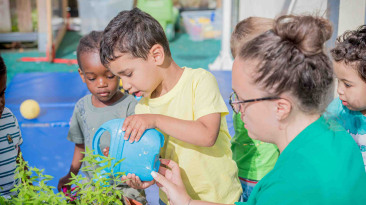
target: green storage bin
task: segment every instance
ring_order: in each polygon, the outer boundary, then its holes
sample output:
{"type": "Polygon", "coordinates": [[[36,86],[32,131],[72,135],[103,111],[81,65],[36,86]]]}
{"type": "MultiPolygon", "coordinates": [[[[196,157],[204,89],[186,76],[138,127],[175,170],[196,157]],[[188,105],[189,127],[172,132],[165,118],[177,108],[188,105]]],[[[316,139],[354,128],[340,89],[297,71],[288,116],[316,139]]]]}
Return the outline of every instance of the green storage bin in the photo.
{"type": "Polygon", "coordinates": [[[176,22],[177,18],[179,14],[178,10],[175,8],[173,6],[172,0],[138,0],[137,3],[137,7],[143,11],[149,14],[154,18],[160,23],[164,30],[168,40],[171,41],[174,37],[175,35],[174,26],[176,22]]]}

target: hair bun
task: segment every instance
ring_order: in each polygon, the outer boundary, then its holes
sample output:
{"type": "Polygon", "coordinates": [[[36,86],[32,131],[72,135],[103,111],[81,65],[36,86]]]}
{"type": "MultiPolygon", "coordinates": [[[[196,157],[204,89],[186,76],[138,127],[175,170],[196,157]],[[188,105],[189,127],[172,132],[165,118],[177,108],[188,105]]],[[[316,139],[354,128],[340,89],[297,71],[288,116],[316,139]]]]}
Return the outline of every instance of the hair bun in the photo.
{"type": "Polygon", "coordinates": [[[301,16],[285,15],[278,18],[275,23],[274,28],[274,32],[284,41],[288,41],[294,44],[303,54],[308,55],[313,55],[322,52],[324,43],[331,37],[332,33],[332,26],[330,22],[324,18],[311,16],[301,16]]]}

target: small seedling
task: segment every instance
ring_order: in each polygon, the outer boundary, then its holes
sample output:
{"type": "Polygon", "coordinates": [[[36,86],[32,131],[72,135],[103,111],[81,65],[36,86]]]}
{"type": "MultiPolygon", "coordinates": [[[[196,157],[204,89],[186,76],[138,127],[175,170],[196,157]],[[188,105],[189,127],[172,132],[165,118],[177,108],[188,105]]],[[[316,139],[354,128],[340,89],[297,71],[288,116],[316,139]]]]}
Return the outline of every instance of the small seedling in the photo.
{"type": "MultiPolygon", "coordinates": [[[[100,172],[106,167],[111,165],[112,160],[115,158],[93,155],[93,151],[86,148],[84,159],[82,161],[88,162],[92,166],[86,166],[81,169],[83,171],[89,171],[93,173],[93,178],[90,180],[80,174],[76,175],[72,174],[71,182],[68,185],[74,186],[72,190],[64,192],[54,193],[55,187],[46,184],[54,178],[52,176],[43,174],[43,169],[41,170],[35,167],[29,167],[28,161],[24,161],[20,155],[18,159],[19,163],[15,172],[16,173],[15,178],[21,182],[10,191],[17,193],[16,195],[9,198],[0,197],[0,204],[8,205],[39,204],[58,204],[56,205],[73,204],[79,205],[84,204],[97,204],[114,205],[116,204],[123,205],[123,195],[122,191],[118,189],[118,185],[122,183],[121,177],[125,173],[119,172],[115,173],[112,168],[111,173],[104,173],[100,172]],[[102,160],[98,162],[97,157],[100,157],[102,160]],[[104,166],[98,166],[103,163],[107,164],[104,166]]],[[[123,159],[117,162],[114,167],[123,161],[123,159]]]]}

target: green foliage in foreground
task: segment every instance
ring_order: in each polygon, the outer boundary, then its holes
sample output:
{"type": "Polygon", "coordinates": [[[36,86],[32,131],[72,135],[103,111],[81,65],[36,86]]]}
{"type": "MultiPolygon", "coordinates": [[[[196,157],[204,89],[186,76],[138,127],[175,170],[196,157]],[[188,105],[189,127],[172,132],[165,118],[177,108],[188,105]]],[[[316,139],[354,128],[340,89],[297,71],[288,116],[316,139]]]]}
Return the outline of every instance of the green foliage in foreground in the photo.
{"type": "MultiPolygon", "coordinates": [[[[77,175],[72,174],[72,180],[69,185],[74,185],[76,188],[71,193],[65,194],[61,192],[57,193],[53,192],[54,187],[47,185],[47,182],[54,178],[52,176],[43,174],[43,171],[35,167],[29,167],[28,162],[23,160],[21,156],[19,156],[19,163],[16,170],[16,176],[15,178],[20,180],[20,183],[11,191],[19,194],[8,199],[0,196],[0,204],[5,205],[42,204],[101,204],[105,205],[112,204],[118,204],[122,205],[122,192],[117,189],[117,185],[121,183],[120,178],[125,173],[118,172],[114,174],[113,169],[111,173],[100,174],[104,168],[111,166],[111,163],[114,158],[102,156],[97,156],[92,154],[93,152],[87,148],[86,149],[85,156],[83,160],[94,166],[85,166],[80,170],[85,171],[91,171],[93,174],[93,178],[89,180],[79,174],[77,175]],[[106,166],[99,166],[105,162],[106,166]],[[96,160],[100,157],[101,161],[96,160]]],[[[124,160],[119,160],[114,167],[123,161],[124,160]]]]}

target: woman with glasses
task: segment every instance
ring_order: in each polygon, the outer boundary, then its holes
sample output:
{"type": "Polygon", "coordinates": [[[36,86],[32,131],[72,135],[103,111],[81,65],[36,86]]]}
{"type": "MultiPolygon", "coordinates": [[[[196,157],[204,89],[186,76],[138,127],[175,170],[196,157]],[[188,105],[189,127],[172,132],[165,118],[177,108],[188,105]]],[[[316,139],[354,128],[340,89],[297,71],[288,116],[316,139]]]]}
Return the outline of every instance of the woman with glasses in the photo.
{"type": "MultiPolygon", "coordinates": [[[[275,166],[255,187],[250,196],[247,204],[366,204],[366,175],[363,165],[362,157],[354,140],[340,125],[321,116],[327,105],[328,95],[332,89],[333,77],[331,62],[323,50],[324,42],[330,38],[332,31],[329,21],[322,18],[310,16],[289,16],[279,17],[276,21],[273,29],[255,38],[243,47],[234,62],[232,74],[232,85],[234,92],[231,97],[230,103],[234,111],[241,113],[241,117],[251,138],[275,144],[279,148],[280,154],[275,166]]],[[[169,169],[162,168],[158,173],[152,173],[156,181],[160,183],[170,199],[171,204],[178,205],[212,204],[213,203],[191,200],[187,195],[180,179],[179,167],[174,162],[167,160],[161,160],[169,169]]],[[[246,204],[241,202],[235,204],[246,204]]]]}

